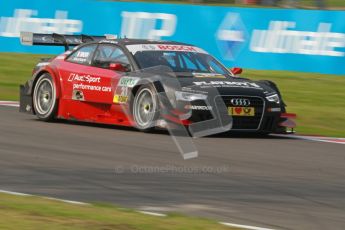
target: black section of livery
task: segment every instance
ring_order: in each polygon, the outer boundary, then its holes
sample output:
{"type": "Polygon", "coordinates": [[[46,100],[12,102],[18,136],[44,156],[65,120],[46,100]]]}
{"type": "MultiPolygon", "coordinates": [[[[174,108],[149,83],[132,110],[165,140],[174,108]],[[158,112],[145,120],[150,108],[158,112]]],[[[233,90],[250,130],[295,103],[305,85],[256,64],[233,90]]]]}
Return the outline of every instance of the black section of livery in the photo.
{"type": "MultiPolygon", "coordinates": [[[[254,116],[239,116],[233,115],[233,120],[232,131],[258,132],[261,133],[285,133],[287,128],[278,125],[286,120],[286,118],[282,118],[281,114],[286,112],[285,104],[281,98],[279,90],[273,82],[267,81],[252,81],[248,79],[228,76],[224,79],[204,78],[190,77],[178,78],[181,85],[185,87],[186,92],[190,92],[189,90],[191,87],[194,91],[207,92],[209,88],[217,88],[219,95],[215,100],[222,100],[228,108],[237,106],[232,103],[232,100],[241,99],[249,100],[249,104],[241,106],[244,108],[254,107],[255,111],[254,116]],[[278,94],[280,98],[280,103],[267,101],[266,97],[274,94],[278,94]]],[[[192,105],[192,115],[190,119],[194,122],[198,122],[204,120],[212,119],[212,116],[209,110],[202,101],[196,101],[191,103],[192,105]]]]}

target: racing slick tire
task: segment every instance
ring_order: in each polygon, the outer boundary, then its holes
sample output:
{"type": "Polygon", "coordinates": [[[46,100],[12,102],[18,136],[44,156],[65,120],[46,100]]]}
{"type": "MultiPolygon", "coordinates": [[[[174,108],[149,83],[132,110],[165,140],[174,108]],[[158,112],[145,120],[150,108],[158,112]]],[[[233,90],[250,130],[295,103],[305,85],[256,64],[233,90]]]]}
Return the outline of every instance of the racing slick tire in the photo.
{"type": "Polygon", "coordinates": [[[56,93],[56,88],[52,78],[47,72],[39,77],[34,87],[33,96],[33,108],[35,113],[38,118],[39,119],[45,121],[50,121],[54,119],[56,115],[57,108],[58,102],[57,104],[56,93]]]}
{"type": "Polygon", "coordinates": [[[156,94],[156,91],[152,85],[142,85],[140,87],[135,95],[132,105],[132,109],[133,119],[135,123],[135,127],[139,130],[145,132],[150,132],[155,128],[157,120],[159,116],[159,103],[158,98],[156,94]]]}

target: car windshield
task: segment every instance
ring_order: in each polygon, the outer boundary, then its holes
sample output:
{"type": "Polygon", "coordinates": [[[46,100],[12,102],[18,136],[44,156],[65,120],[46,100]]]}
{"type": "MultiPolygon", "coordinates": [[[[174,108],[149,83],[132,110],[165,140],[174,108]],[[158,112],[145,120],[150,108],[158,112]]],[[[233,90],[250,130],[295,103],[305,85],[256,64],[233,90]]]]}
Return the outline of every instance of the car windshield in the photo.
{"type": "Polygon", "coordinates": [[[195,52],[185,51],[178,51],[146,50],[141,50],[134,53],[134,57],[137,63],[141,69],[149,68],[162,65],[171,68],[173,72],[203,73],[217,74],[228,75],[229,73],[217,60],[210,55],[206,53],[195,52]]]}

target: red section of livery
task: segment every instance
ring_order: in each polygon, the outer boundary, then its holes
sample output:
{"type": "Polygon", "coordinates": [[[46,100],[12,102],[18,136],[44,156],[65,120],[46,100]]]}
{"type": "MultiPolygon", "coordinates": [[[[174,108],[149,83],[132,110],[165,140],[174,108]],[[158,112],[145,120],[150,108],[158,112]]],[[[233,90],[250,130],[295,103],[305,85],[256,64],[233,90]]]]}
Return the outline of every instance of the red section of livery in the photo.
{"type": "MultiPolygon", "coordinates": [[[[107,69],[95,68],[91,66],[84,66],[77,64],[68,62],[62,59],[54,59],[51,63],[56,69],[53,74],[54,82],[60,86],[62,96],[60,97],[57,115],[57,118],[81,120],[95,122],[113,124],[130,125],[130,122],[122,110],[122,106],[118,104],[114,104],[113,100],[115,88],[123,74],[107,69]],[[77,90],[83,93],[83,100],[73,100],[73,92],[77,90]]],[[[45,71],[47,67],[40,69],[40,72],[45,71]]]]}
{"type": "MultiPolygon", "coordinates": [[[[236,77],[233,73],[220,64],[217,60],[200,48],[181,43],[126,39],[107,40],[103,37],[90,36],[56,35],[24,33],[21,37],[23,43],[28,43],[32,45],[46,45],[75,46],[75,48],[51,59],[44,59],[34,68],[32,78],[25,85],[21,86],[20,105],[20,111],[36,114],[39,119],[47,121],[56,118],[129,126],[134,126],[139,129],[145,131],[155,126],[161,119],[185,126],[212,118],[210,111],[217,107],[205,103],[205,99],[211,96],[215,89],[219,94],[213,96],[212,101],[221,96],[228,114],[233,116],[233,123],[232,130],[268,133],[275,132],[285,132],[287,128],[295,128],[294,114],[286,113],[285,106],[277,87],[272,81],[252,81],[248,79],[236,77]],[[157,66],[164,66],[161,76],[173,72],[180,88],[173,88],[166,83],[160,82],[143,83],[146,76],[158,74],[147,70],[157,66]],[[169,96],[177,107],[171,108],[157,96],[160,92],[168,95],[169,88],[175,96],[169,96]],[[168,113],[159,113],[162,106],[168,109],[168,113]],[[190,116],[182,119],[181,114],[187,114],[189,110],[190,116]]],[[[236,68],[234,72],[241,73],[242,69],[236,68]]]]}

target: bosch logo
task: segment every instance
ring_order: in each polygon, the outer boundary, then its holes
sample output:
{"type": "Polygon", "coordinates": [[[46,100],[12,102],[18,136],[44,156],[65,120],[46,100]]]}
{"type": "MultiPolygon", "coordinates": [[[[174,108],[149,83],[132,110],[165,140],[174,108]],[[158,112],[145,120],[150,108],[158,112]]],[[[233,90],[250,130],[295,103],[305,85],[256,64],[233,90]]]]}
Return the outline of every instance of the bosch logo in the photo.
{"type": "Polygon", "coordinates": [[[235,98],[233,99],[231,99],[231,104],[237,106],[248,106],[250,105],[250,101],[249,99],[235,98]]]}

